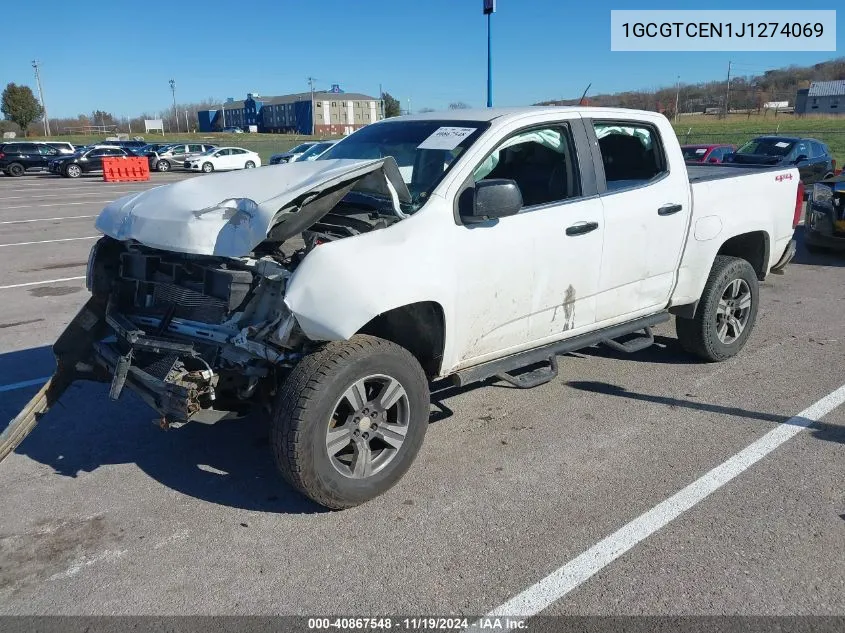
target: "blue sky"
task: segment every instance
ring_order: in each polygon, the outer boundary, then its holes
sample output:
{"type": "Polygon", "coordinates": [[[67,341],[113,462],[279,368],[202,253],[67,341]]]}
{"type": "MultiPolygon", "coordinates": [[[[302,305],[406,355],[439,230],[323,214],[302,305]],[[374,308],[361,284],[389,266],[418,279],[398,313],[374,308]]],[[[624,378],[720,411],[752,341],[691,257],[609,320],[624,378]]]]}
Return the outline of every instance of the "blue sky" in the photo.
{"type": "MultiPolygon", "coordinates": [[[[402,101],[403,108],[443,108],[456,99],[478,107],[486,104],[486,25],[481,0],[269,0],[148,3],[90,0],[80,3],[49,3],[49,11],[35,13],[29,3],[7,2],[3,10],[4,22],[16,33],[26,33],[0,55],[0,83],[15,82],[35,86],[31,60],[36,57],[42,62],[42,80],[50,116],[73,116],[100,108],[120,116],[165,110],[171,102],[168,79],[175,79],[178,102],[244,97],[247,92],[274,95],[307,91],[307,76],[316,76],[318,89],[337,83],[345,90],[377,95],[379,85],[402,101]]],[[[525,105],[544,99],[578,97],[589,82],[592,94],[673,85],[678,74],[684,83],[723,78],[731,59],[741,75],[792,64],[809,65],[842,53],[648,53],[610,52],[610,9],[702,8],[701,2],[629,1],[498,0],[498,12],[493,17],[495,106],[525,105]]],[[[706,9],[797,9],[795,0],[735,1],[709,0],[706,9]]],[[[807,0],[799,4],[804,9],[829,9],[837,5],[828,1],[807,0]]],[[[837,17],[839,32],[845,15],[844,9],[837,17]]]]}

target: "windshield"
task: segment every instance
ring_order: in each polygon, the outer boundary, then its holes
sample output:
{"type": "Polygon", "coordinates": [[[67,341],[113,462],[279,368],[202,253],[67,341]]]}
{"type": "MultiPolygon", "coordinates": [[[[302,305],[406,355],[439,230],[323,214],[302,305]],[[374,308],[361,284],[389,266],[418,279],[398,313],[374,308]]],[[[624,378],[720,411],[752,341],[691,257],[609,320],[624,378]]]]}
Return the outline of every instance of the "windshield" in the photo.
{"type": "Polygon", "coordinates": [[[751,154],[782,157],[788,155],[795,143],[791,141],[785,141],[775,138],[761,138],[752,140],[740,147],[737,153],[742,154],[751,154]]]}
{"type": "Polygon", "coordinates": [[[432,120],[398,120],[368,125],[360,129],[322,154],[317,160],[344,159],[378,159],[388,156],[393,156],[399,167],[400,172],[412,195],[412,211],[422,206],[431,192],[455,163],[457,158],[489,127],[489,123],[480,121],[432,120]]]}
{"type": "Polygon", "coordinates": [[[703,158],[707,152],[707,147],[682,147],[683,156],[685,160],[699,161],[703,159],[703,158]]]}
{"type": "Polygon", "coordinates": [[[295,154],[299,153],[303,153],[313,146],[313,143],[303,143],[299,145],[288,151],[288,153],[295,154]]]}
{"type": "Polygon", "coordinates": [[[329,148],[333,146],[336,143],[317,143],[310,148],[301,155],[297,160],[304,161],[309,160],[313,160],[329,148]]]}

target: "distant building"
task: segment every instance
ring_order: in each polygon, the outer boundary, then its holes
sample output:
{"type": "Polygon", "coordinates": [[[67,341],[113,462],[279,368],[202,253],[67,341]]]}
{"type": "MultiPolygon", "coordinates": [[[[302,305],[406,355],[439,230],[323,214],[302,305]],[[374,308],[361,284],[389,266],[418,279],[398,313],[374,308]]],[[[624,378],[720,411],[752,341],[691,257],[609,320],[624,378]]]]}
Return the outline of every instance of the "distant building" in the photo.
{"type": "Polygon", "coordinates": [[[256,125],[259,132],[309,134],[313,132],[320,135],[348,134],[359,128],[382,119],[380,99],[357,93],[344,93],[337,85],[330,91],[321,91],[313,93],[307,92],[281,96],[263,97],[250,92],[244,101],[230,100],[217,109],[198,111],[198,126],[200,132],[209,132],[235,126],[245,130],[251,125],[256,125]]]}
{"type": "Polygon", "coordinates": [[[845,114],[845,79],[836,81],[812,82],[809,89],[798,90],[796,97],[795,114],[845,114]]]}

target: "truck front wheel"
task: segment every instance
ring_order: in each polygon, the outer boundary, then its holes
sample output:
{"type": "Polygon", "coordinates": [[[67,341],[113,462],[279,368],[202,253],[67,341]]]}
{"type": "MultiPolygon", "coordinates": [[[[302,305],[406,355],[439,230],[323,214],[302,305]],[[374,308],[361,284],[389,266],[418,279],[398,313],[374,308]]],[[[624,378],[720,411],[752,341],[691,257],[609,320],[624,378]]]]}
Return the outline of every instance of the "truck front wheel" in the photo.
{"type": "Polygon", "coordinates": [[[709,361],[723,361],[737,354],[745,344],[753,328],[758,310],[759,294],[757,275],[750,263],[744,259],[725,256],[717,256],[702,294],[695,316],[691,318],[676,318],[676,329],[679,342],[685,350],[709,361]]]}
{"type": "Polygon", "coordinates": [[[301,360],[286,378],[276,397],[273,413],[271,440],[276,463],[285,479],[300,492],[316,502],[331,509],[349,508],[367,501],[385,492],[401,478],[411,465],[421,447],[428,423],[430,404],[428,382],[424,371],[412,354],[398,345],[373,336],[357,335],[346,341],[332,342],[301,360]]]}

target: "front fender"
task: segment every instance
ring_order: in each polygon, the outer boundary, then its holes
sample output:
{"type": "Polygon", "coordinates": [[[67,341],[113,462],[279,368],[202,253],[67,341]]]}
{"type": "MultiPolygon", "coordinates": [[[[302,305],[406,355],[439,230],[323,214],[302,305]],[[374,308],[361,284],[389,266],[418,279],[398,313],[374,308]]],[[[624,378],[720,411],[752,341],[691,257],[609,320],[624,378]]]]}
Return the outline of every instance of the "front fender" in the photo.
{"type": "Polygon", "coordinates": [[[450,317],[455,301],[454,274],[447,274],[448,262],[440,249],[418,235],[410,237],[415,229],[424,233],[427,224],[422,217],[410,217],[391,227],[321,245],[309,253],[291,277],[285,294],[285,303],[296,318],[303,332],[312,340],[344,340],[349,338],[375,317],[392,309],[423,301],[436,302],[442,307],[446,324],[453,323],[450,317]]]}

